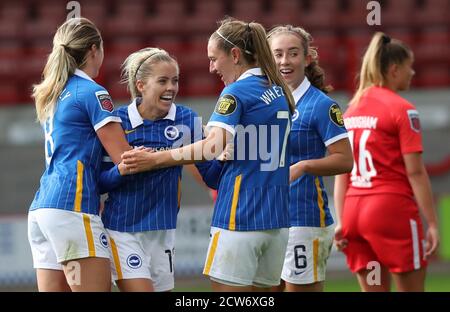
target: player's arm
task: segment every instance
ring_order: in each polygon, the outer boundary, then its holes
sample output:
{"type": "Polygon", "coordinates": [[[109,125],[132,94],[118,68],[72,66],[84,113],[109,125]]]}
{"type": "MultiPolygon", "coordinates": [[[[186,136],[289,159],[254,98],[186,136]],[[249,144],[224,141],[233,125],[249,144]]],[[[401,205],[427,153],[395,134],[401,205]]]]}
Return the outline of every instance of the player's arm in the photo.
{"type": "Polygon", "coordinates": [[[128,143],[120,123],[116,122],[110,122],[98,129],[96,133],[104,148],[112,160],[114,164],[119,164],[121,161],[121,156],[124,152],[132,149],[128,143]]]}
{"type": "Polygon", "coordinates": [[[343,214],[345,195],[347,191],[348,187],[348,174],[342,174],[335,176],[334,191],[334,206],[336,214],[337,224],[335,228],[335,240],[336,246],[340,251],[347,246],[347,240],[343,238],[342,233],[342,224],[343,214]]]}
{"type": "Polygon", "coordinates": [[[353,165],[353,159],[351,147],[348,138],[345,138],[331,144],[327,148],[328,154],[325,158],[316,159],[302,160],[290,166],[290,181],[293,181],[297,179],[305,173],[317,176],[328,176],[351,172],[353,165]]]}
{"type": "Polygon", "coordinates": [[[426,236],[427,243],[426,252],[427,257],[433,254],[436,250],[439,244],[438,220],[434,205],[432,191],[430,181],[423,162],[421,153],[408,153],[403,155],[403,159],[405,164],[407,176],[413,191],[416,200],[420,209],[426,220],[428,226],[426,236]]]}
{"type": "Polygon", "coordinates": [[[232,139],[233,134],[222,128],[212,126],[206,138],[195,143],[171,150],[152,153],[138,150],[133,150],[125,152],[122,156],[122,160],[126,166],[126,169],[133,173],[180,165],[190,164],[207,160],[212,160],[221,154],[227,142],[232,139]]]}

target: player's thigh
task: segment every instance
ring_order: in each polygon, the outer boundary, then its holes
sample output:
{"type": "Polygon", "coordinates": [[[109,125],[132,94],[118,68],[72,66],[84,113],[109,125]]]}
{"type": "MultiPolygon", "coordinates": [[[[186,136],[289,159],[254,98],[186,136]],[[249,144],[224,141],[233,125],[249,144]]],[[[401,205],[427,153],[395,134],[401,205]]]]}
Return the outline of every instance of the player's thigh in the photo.
{"type": "Polygon", "coordinates": [[[111,289],[111,281],[110,262],[109,258],[89,257],[90,258],[74,259],[63,264],[63,268],[66,279],[72,291],[79,292],[109,292],[111,289]]]}
{"type": "Polygon", "coordinates": [[[290,284],[301,285],[305,285],[320,282],[325,280],[327,261],[330,255],[334,234],[334,226],[332,225],[324,228],[316,227],[291,227],[289,230],[289,238],[282,274],[282,279],[290,284]]]}
{"type": "Polygon", "coordinates": [[[67,282],[66,277],[62,269],[61,270],[45,269],[39,269],[39,267],[36,271],[37,280],[37,284],[39,292],[70,292],[71,290],[67,282]]]}

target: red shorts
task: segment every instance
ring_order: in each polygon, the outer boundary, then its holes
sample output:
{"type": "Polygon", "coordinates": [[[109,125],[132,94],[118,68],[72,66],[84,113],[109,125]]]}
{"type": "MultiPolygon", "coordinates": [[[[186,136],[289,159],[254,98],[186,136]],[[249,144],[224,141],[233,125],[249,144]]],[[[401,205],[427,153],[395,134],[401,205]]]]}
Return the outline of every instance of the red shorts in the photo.
{"type": "Polygon", "coordinates": [[[388,268],[390,272],[397,273],[413,271],[427,265],[424,255],[424,237],[422,224],[417,205],[413,199],[399,194],[377,194],[362,196],[346,196],[345,201],[343,219],[343,235],[348,241],[348,246],[343,250],[347,257],[347,265],[353,273],[367,268],[367,264],[373,260],[388,268]]]}

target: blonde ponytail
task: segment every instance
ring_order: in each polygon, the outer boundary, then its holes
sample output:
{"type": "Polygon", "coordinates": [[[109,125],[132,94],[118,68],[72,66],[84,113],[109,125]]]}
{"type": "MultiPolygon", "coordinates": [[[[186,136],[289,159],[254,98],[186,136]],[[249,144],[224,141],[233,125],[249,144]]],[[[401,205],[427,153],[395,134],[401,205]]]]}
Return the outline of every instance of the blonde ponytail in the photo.
{"type": "Polygon", "coordinates": [[[374,33],[374,35],[363,57],[361,69],[359,76],[359,82],[357,90],[350,102],[349,105],[353,105],[356,104],[367,89],[372,86],[383,86],[386,82],[386,75],[391,64],[402,64],[407,59],[411,57],[411,50],[405,44],[398,40],[392,38],[381,32],[374,33]]]}
{"type": "Polygon", "coordinates": [[[67,82],[70,76],[74,74],[75,70],[84,66],[86,62],[86,56],[89,49],[94,45],[99,49],[102,45],[102,41],[100,33],[94,24],[90,20],[83,18],[67,21],[59,27],[53,39],[53,48],[48,58],[42,74],[43,78],[41,82],[33,86],[33,91],[32,96],[35,101],[38,122],[44,123],[46,119],[53,115],[58,98],[67,82]]]}

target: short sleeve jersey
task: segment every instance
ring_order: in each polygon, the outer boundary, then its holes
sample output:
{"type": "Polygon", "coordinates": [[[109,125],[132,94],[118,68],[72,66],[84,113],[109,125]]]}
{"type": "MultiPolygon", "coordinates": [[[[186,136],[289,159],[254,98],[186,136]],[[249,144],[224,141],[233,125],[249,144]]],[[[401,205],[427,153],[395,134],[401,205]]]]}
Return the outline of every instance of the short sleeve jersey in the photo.
{"type": "MultiPolygon", "coordinates": [[[[292,127],[290,140],[291,144],[291,165],[303,160],[325,158],[327,146],[348,137],[344,124],[342,113],[338,104],[321,91],[315,87],[305,78],[298,88],[293,91],[293,95],[296,102],[296,109],[292,119],[292,127]]],[[[290,226],[324,227],[333,224],[333,219],[328,206],[328,199],[322,177],[306,173],[291,183],[290,192],[290,226]]]]}
{"type": "Polygon", "coordinates": [[[265,230],[289,226],[288,210],[289,192],[289,137],[291,116],[287,100],[281,87],[275,85],[269,86],[268,81],[259,68],[253,68],[241,75],[238,80],[225,87],[222,92],[207,127],[215,126],[223,128],[234,135],[234,159],[226,162],[222,171],[218,190],[218,194],[212,219],[212,226],[230,230],[243,231],[265,230]]]}
{"type": "Polygon", "coordinates": [[[347,196],[383,193],[393,193],[414,196],[406,174],[406,170],[403,158],[403,154],[414,153],[419,153],[423,151],[419,116],[415,107],[410,103],[391,90],[380,87],[370,87],[362,96],[358,103],[349,107],[348,111],[344,115],[345,126],[349,132],[349,138],[352,146],[355,163],[351,174],[347,196]]]}
{"type": "MultiPolygon", "coordinates": [[[[105,227],[116,231],[127,232],[138,232],[156,230],[176,229],[177,215],[180,207],[182,166],[174,166],[166,168],[125,176],[121,186],[109,192],[102,218],[105,227]]],[[[157,151],[168,150],[189,144],[202,138],[202,124],[197,115],[194,111],[181,105],[172,105],[166,117],[153,121],[142,118],[138,110],[141,98],[137,98],[129,105],[117,109],[117,114],[123,121],[122,125],[128,141],[131,146],[144,146],[157,151]]]]}
{"type": "Polygon", "coordinates": [[[53,208],[93,214],[98,214],[100,198],[98,186],[102,157],[102,146],[96,134],[97,130],[110,122],[121,122],[120,118],[113,115],[114,107],[110,96],[106,90],[95,82],[81,70],[76,70],[75,74],[70,77],[58,99],[53,116],[47,120],[43,126],[45,134],[45,146],[46,168],[40,182],[40,186],[31,205],[30,210],[41,208],[53,208]]]}

